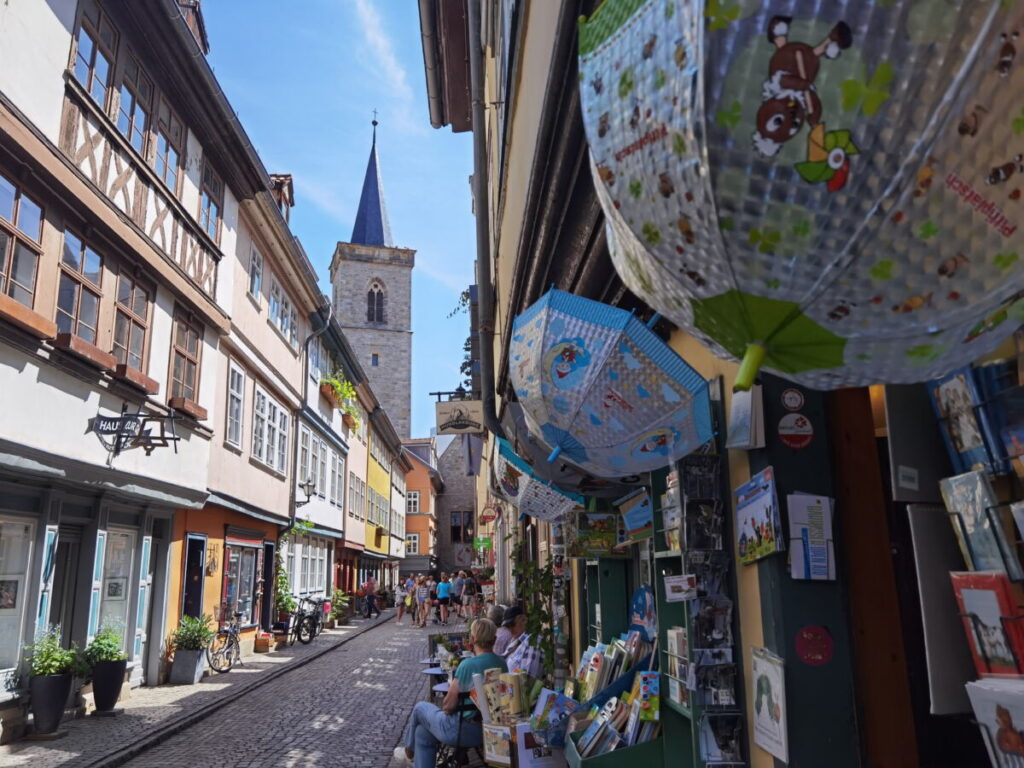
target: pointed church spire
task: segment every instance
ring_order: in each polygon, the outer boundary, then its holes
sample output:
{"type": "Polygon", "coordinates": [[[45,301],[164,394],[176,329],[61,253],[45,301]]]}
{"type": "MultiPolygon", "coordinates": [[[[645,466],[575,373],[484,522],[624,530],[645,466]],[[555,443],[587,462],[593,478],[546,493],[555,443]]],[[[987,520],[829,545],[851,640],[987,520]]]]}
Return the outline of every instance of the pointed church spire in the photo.
{"type": "Polygon", "coordinates": [[[371,149],[357,213],[350,242],[358,244],[393,247],[388,217],[384,197],[376,145],[376,129],[378,122],[375,118],[372,122],[373,128],[373,136],[371,149]]]}

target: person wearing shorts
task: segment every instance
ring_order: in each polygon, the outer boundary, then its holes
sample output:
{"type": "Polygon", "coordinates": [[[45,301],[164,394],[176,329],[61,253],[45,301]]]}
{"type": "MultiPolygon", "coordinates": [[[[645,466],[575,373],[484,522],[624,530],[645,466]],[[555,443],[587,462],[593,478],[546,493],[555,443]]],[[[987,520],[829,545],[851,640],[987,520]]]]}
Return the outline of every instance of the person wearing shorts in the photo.
{"type": "Polygon", "coordinates": [[[417,610],[416,615],[417,626],[425,628],[428,609],[428,600],[430,591],[425,577],[420,576],[415,590],[415,597],[417,610]]]}
{"type": "Polygon", "coordinates": [[[447,625],[449,616],[449,609],[451,590],[452,586],[446,573],[442,573],[441,580],[437,585],[437,590],[438,602],[440,607],[441,621],[441,625],[447,625]]]}

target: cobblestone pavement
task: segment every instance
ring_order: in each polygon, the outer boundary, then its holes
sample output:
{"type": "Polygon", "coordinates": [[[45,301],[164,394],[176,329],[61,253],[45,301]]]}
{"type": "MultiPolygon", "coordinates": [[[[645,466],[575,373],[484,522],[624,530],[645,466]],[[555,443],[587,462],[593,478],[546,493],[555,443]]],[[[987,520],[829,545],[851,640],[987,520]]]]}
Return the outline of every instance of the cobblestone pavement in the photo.
{"type": "Polygon", "coordinates": [[[227,674],[207,677],[196,686],[165,686],[136,689],[130,699],[119,704],[125,711],[113,719],[90,717],[65,721],[61,727],[69,736],[52,742],[20,742],[0,748],[0,766],[79,768],[125,764],[126,751],[164,731],[180,731],[127,763],[134,766],[251,766],[386,765],[413,703],[426,695],[426,680],[419,662],[427,649],[427,631],[394,626],[393,611],[385,611],[382,619],[371,622],[357,620],[351,625],[326,632],[309,645],[251,657],[227,674]],[[188,718],[209,708],[196,724],[188,724],[188,718]]]}

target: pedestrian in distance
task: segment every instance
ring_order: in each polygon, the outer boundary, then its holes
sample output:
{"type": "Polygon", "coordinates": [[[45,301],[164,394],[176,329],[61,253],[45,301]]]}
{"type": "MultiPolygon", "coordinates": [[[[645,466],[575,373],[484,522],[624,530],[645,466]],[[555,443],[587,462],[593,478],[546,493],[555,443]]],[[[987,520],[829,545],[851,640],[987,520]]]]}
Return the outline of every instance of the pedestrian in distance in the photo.
{"type": "Polygon", "coordinates": [[[470,627],[468,644],[475,656],[461,662],[440,708],[429,702],[420,702],[415,705],[404,738],[404,746],[395,747],[394,758],[398,765],[416,768],[434,768],[438,745],[442,743],[472,748],[482,746],[482,727],[472,712],[457,713],[460,693],[472,691],[474,673],[482,675],[486,669],[499,668],[503,672],[508,671],[504,659],[492,653],[497,627],[488,619],[479,619],[470,627]],[[459,717],[463,718],[460,731],[459,717]]]}
{"type": "Polygon", "coordinates": [[[396,585],[394,591],[394,605],[396,609],[396,622],[397,626],[402,626],[402,620],[404,612],[408,604],[407,601],[409,597],[409,590],[406,584],[406,580],[400,580],[396,585]]]}
{"type": "Polygon", "coordinates": [[[440,581],[437,586],[437,593],[440,610],[440,620],[442,626],[447,626],[449,617],[449,608],[451,589],[451,584],[447,573],[442,573],[440,581]]]}
{"type": "Polygon", "coordinates": [[[375,612],[378,617],[380,614],[380,610],[377,606],[376,602],[377,596],[377,581],[371,574],[363,584],[363,588],[366,604],[366,611],[365,618],[368,619],[372,618],[375,612]]]}
{"type": "Polygon", "coordinates": [[[456,616],[463,619],[462,595],[465,579],[465,571],[459,571],[452,580],[452,585],[450,601],[456,616]]]}
{"type": "Polygon", "coordinates": [[[430,591],[427,582],[426,577],[420,575],[415,593],[417,607],[416,618],[417,626],[423,628],[426,624],[428,607],[427,605],[430,591]]]}
{"type": "Polygon", "coordinates": [[[475,576],[475,572],[471,571],[466,577],[464,582],[463,589],[462,600],[464,608],[464,614],[467,619],[476,618],[478,608],[477,595],[479,587],[475,576]]]}

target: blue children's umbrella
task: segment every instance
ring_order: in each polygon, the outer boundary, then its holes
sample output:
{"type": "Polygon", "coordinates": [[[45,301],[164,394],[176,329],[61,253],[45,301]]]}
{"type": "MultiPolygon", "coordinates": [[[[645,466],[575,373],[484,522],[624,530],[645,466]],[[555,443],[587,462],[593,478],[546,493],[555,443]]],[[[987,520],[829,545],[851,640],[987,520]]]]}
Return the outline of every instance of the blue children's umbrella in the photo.
{"type": "Polygon", "coordinates": [[[582,495],[564,492],[536,475],[528,463],[515,453],[512,447],[506,440],[498,438],[498,456],[495,465],[495,476],[494,481],[496,493],[519,508],[520,512],[550,522],[560,522],[576,507],[583,507],[587,501],[582,495]]]}
{"type": "Polygon", "coordinates": [[[515,320],[509,354],[512,383],[533,432],[552,448],[552,462],[560,455],[597,477],[617,477],[651,471],[679,459],[708,441],[712,436],[709,395],[706,381],[632,313],[553,289],[515,320]]]}

